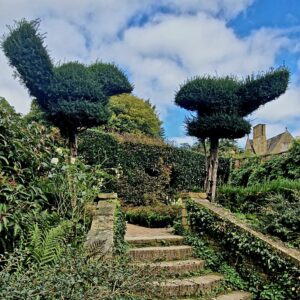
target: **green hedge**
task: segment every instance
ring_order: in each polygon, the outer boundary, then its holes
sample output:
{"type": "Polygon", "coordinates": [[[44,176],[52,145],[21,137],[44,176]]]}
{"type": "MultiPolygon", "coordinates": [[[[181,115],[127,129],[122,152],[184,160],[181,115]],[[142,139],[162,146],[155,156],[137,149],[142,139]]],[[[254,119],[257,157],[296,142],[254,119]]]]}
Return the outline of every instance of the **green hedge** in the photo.
{"type": "Polygon", "coordinates": [[[268,199],[272,196],[276,194],[280,194],[290,202],[295,202],[295,198],[300,192],[300,180],[277,179],[272,181],[254,185],[249,186],[244,188],[239,186],[229,185],[224,185],[219,187],[217,193],[217,202],[222,205],[234,212],[241,212],[245,213],[260,212],[262,207],[267,206],[269,202],[268,199]]]}
{"type": "Polygon", "coordinates": [[[300,299],[300,286],[299,282],[300,274],[300,270],[298,266],[284,258],[277,253],[267,244],[242,230],[237,226],[228,222],[206,209],[198,205],[193,201],[188,201],[187,206],[188,214],[192,230],[200,236],[206,236],[211,240],[214,245],[218,245],[223,258],[226,258],[235,265],[243,279],[248,282],[248,290],[255,293],[255,299],[291,299],[300,299]],[[256,274],[254,279],[254,273],[256,274]]]}
{"type": "MultiPolygon", "coordinates": [[[[158,200],[167,203],[179,192],[184,191],[190,191],[203,186],[205,174],[205,163],[204,156],[196,152],[177,148],[165,144],[161,141],[156,141],[152,139],[142,138],[125,137],[104,133],[98,130],[89,130],[79,136],[79,152],[86,160],[90,164],[100,164],[105,168],[109,168],[121,171],[120,179],[116,180],[110,180],[106,186],[107,190],[117,192],[120,198],[124,199],[128,203],[135,205],[149,205],[158,200]]],[[[220,159],[219,170],[219,181],[226,182],[229,174],[229,159],[220,159]]]]}
{"type": "Polygon", "coordinates": [[[261,184],[257,184],[243,188],[243,187],[227,185],[221,186],[218,190],[218,195],[217,199],[218,203],[236,213],[241,218],[245,219],[251,225],[263,233],[275,236],[285,242],[289,243],[289,246],[300,248],[300,180],[279,179],[261,184]]]}
{"type": "Polygon", "coordinates": [[[126,220],[130,223],[147,227],[154,228],[173,226],[175,220],[180,216],[181,210],[181,206],[177,205],[167,205],[159,204],[161,205],[149,206],[145,206],[129,207],[125,208],[126,216],[126,220]]]}

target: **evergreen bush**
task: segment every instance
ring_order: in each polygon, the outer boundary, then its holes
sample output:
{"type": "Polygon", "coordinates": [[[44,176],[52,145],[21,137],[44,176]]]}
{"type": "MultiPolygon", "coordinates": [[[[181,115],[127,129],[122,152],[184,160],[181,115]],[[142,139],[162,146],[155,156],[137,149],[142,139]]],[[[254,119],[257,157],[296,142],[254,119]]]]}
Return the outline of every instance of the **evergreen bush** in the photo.
{"type": "Polygon", "coordinates": [[[180,216],[181,210],[181,206],[177,205],[165,205],[162,204],[154,206],[149,206],[129,207],[125,208],[126,214],[126,218],[128,222],[134,224],[154,228],[173,226],[174,222],[180,216]]]}
{"type": "MultiPolygon", "coordinates": [[[[121,136],[104,133],[98,130],[88,130],[80,135],[79,144],[79,152],[86,160],[90,164],[101,164],[103,168],[112,169],[119,173],[116,180],[110,180],[105,187],[110,191],[117,192],[119,196],[129,204],[138,205],[148,205],[160,201],[168,204],[178,192],[186,191],[190,191],[203,185],[205,176],[205,159],[203,155],[193,151],[173,147],[158,140],[144,138],[140,139],[132,136],[121,136]]],[[[220,165],[219,182],[227,182],[229,171],[229,159],[220,159],[220,165]]]]}

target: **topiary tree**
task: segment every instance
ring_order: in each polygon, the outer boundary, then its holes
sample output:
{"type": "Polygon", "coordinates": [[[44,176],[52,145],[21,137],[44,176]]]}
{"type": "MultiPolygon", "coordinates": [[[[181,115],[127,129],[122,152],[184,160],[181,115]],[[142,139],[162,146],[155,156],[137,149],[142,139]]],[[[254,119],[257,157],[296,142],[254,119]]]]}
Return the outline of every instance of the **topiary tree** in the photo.
{"type": "Polygon", "coordinates": [[[162,123],[159,118],[156,112],[155,107],[149,102],[130,94],[122,94],[120,95],[112,96],[109,101],[108,107],[112,114],[105,128],[110,131],[115,131],[121,133],[127,133],[140,134],[158,138],[162,137],[163,135],[162,123]]]}
{"type": "Polygon", "coordinates": [[[210,152],[208,160],[205,187],[206,192],[213,202],[215,198],[218,163],[218,153],[219,139],[224,138],[229,139],[240,138],[249,133],[251,128],[250,123],[243,118],[250,114],[262,105],[275,99],[285,92],[288,85],[289,77],[289,71],[285,68],[279,68],[257,76],[249,76],[244,80],[238,80],[237,78],[228,76],[219,78],[207,76],[193,78],[181,86],[175,97],[175,103],[181,107],[196,113],[193,117],[187,118],[186,122],[188,134],[196,137],[202,141],[209,139],[210,143],[210,152]]]}
{"type": "Polygon", "coordinates": [[[114,64],[99,62],[86,66],[78,62],[68,62],[55,67],[44,45],[44,36],[38,32],[39,26],[39,20],[30,21],[22,20],[16,23],[14,27],[9,27],[9,34],[2,40],[2,47],[9,60],[9,64],[15,69],[15,73],[31,94],[37,101],[39,105],[51,122],[60,129],[62,135],[68,139],[72,157],[77,155],[77,133],[90,127],[105,124],[108,120],[110,116],[107,106],[108,100],[110,96],[122,93],[130,93],[133,88],[122,71],[117,68],[114,64]]]}

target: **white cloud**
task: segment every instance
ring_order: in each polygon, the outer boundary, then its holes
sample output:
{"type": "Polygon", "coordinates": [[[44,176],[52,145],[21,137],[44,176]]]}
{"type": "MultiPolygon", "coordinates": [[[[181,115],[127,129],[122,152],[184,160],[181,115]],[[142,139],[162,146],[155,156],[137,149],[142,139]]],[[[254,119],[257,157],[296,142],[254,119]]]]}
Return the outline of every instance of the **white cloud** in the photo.
{"type": "Polygon", "coordinates": [[[93,57],[101,56],[109,60],[113,60],[126,67],[129,71],[136,86],[136,93],[146,98],[150,98],[160,111],[164,114],[173,102],[175,91],[187,77],[204,74],[236,74],[243,76],[253,72],[266,69],[274,65],[275,59],[280,50],[289,46],[290,42],[287,38],[283,36],[281,31],[268,29],[261,29],[242,39],[238,38],[232,29],[228,27],[225,21],[214,18],[203,13],[193,16],[184,15],[180,16],[161,15],[154,23],[151,22],[142,27],[136,27],[127,29],[122,39],[101,49],[93,52],[93,57]]]}
{"type": "Polygon", "coordinates": [[[13,78],[13,70],[8,66],[6,58],[2,52],[0,52],[0,71],[1,69],[0,76],[0,97],[5,97],[10,103],[18,112],[25,113],[29,110],[30,105],[29,96],[27,91],[17,80],[13,78]]]}
{"type": "Polygon", "coordinates": [[[178,12],[191,13],[196,13],[200,11],[210,14],[214,16],[221,16],[224,18],[229,19],[234,17],[245,10],[249,6],[255,1],[253,0],[195,0],[166,0],[160,2],[178,12]]]}
{"type": "Polygon", "coordinates": [[[197,142],[197,139],[193,137],[187,136],[180,136],[176,137],[172,137],[168,138],[168,141],[176,145],[177,146],[181,145],[182,144],[187,144],[192,145],[197,142]]]}
{"type": "Polygon", "coordinates": [[[300,116],[300,87],[291,87],[287,92],[276,100],[268,103],[264,106],[259,109],[255,112],[253,116],[260,119],[265,120],[265,122],[272,122],[276,121],[289,122],[292,120],[290,119],[299,118],[300,116]]]}

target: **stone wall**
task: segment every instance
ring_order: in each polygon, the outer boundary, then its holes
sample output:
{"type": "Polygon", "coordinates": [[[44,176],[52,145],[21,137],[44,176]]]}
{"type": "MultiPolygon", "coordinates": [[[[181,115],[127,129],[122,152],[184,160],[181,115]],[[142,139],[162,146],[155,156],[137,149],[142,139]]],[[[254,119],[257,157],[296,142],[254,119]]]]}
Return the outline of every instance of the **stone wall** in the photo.
{"type": "MultiPolygon", "coordinates": [[[[113,253],[114,243],[114,228],[115,214],[117,206],[118,201],[115,199],[108,199],[112,197],[106,195],[108,194],[103,194],[105,200],[101,200],[90,207],[90,212],[92,216],[92,222],[91,227],[88,233],[86,243],[85,241],[85,246],[90,256],[103,257],[111,257],[113,253]]],[[[115,198],[117,196],[112,196],[115,198]]]]}
{"type": "Polygon", "coordinates": [[[286,247],[283,243],[275,241],[269,237],[261,233],[254,230],[247,225],[243,222],[235,217],[230,211],[212,203],[205,199],[205,193],[187,193],[182,195],[183,203],[185,199],[190,199],[196,202],[198,205],[207,209],[213,214],[214,214],[226,222],[233,224],[241,230],[261,241],[271,248],[278,254],[285,259],[289,260],[295,264],[300,268],[300,251],[286,247]]]}

